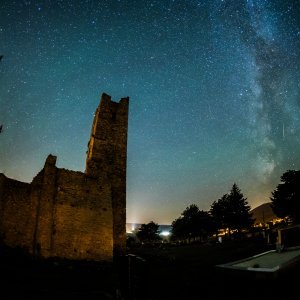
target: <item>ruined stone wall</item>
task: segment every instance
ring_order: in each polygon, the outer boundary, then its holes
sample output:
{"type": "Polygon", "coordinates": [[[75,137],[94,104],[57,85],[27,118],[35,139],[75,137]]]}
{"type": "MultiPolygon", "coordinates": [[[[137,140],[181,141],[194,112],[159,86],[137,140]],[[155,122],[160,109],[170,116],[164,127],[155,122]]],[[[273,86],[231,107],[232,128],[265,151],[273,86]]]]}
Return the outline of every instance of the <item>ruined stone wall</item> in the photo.
{"type": "Polygon", "coordinates": [[[111,187],[109,182],[100,182],[99,180],[87,176],[84,173],[55,168],[55,157],[49,156],[46,162],[42,175],[43,175],[39,203],[37,207],[38,223],[36,237],[36,253],[46,257],[53,256],[77,259],[112,260],[113,250],[113,225],[111,197],[111,187]]]}
{"type": "Polygon", "coordinates": [[[113,252],[113,226],[111,198],[111,192],[110,185],[106,183],[100,185],[98,181],[92,178],[88,178],[85,174],[61,169],[58,173],[56,202],[54,214],[53,239],[53,251],[52,255],[66,257],[74,259],[84,259],[111,260],[113,252]]]}
{"type": "Polygon", "coordinates": [[[115,105],[115,111],[116,117],[112,127],[113,142],[114,150],[114,156],[113,165],[111,171],[112,193],[113,216],[114,220],[113,224],[114,226],[114,253],[117,255],[121,255],[125,253],[126,249],[126,175],[127,153],[128,110],[129,100],[128,98],[123,98],[118,105],[115,105]]]}
{"type": "Polygon", "coordinates": [[[0,230],[1,238],[5,240],[6,244],[12,247],[22,247],[30,251],[32,244],[32,237],[34,229],[35,210],[32,202],[30,198],[30,184],[19,182],[15,180],[7,178],[1,174],[0,192],[0,230]]]}
{"type": "Polygon", "coordinates": [[[33,242],[34,246],[33,251],[35,254],[40,255],[47,257],[51,256],[52,252],[52,238],[54,219],[55,200],[57,187],[56,189],[57,173],[58,171],[55,165],[56,161],[56,156],[49,155],[45,163],[43,170],[33,183],[32,188],[31,198],[33,203],[36,203],[36,225],[34,234],[33,238],[33,242]]]}
{"type": "Polygon", "coordinates": [[[103,94],[101,100],[100,104],[96,111],[92,128],[87,157],[86,166],[86,174],[104,181],[109,181],[111,185],[113,216],[114,254],[121,255],[125,253],[126,247],[126,169],[127,147],[128,116],[129,98],[122,98],[119,103],[113,102],[109,95],[103,94]]]}
{"type": "Polygon", "coordinates": [[[43,168],[33,180],[31,184],[23,183],[7,178],[0,173],[0,236],[6,244],[13,247],[18,246],[26,248],[30,253],[47,257],[61,257],[70,259],[113,260],[113,254],[119,255],[125,253],[126,239],[126,160],[127,138],[128,97],[121,99],[120,103],[111,102],[110,96],[103,94],[101,101],[94,118],[87,157],[85,173],[56,168],[56,156],[49,155],[43,168]]]}
{"type": "Polygon", "coordinates": [[[84,173],[55,168],[55,157],[49,156],[43,169],[31,184],[24,183],[1,176],[0,181],[0,231],[6,244],[13,247],[19,246],[24,248],[31,253],[45,257],[61,257],[72,259],[113,260],[113,222],[111,196],[111,185],[107,183],[99,184],[98,180],[87,177],[84,173]]]}

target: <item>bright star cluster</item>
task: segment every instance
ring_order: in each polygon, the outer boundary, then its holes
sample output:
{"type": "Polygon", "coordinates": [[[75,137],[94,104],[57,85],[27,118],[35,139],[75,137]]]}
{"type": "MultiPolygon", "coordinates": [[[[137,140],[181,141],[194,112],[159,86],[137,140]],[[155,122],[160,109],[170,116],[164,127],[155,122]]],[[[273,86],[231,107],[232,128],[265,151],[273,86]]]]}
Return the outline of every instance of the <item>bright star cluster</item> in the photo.
{"type": "Polygon", "coordinates": [[[229,190],[235,181],[252,207],[269,201],[270,194],[279,182],[281,173],[289,169],[300,169],[300,0],[211,0],[162,0],[146,1],[132,0],[74,1],[68,0],[14,1],[2,0],[0,4],[0,53],[3,57],[0,63],[0,124],[4,125],[0,137],[0,172],[18,180],[29,182],[42,167],[49,152],[58,155],[58,167],[83,171],[86,153],[93,117],[102,92],[109,93],[116,102],[122,97],[130,96],[127,178],[127,221],[140,223],[153,220],[161,224],[169,224],[190,204],[194,203],[204,210],[229,190]]]}

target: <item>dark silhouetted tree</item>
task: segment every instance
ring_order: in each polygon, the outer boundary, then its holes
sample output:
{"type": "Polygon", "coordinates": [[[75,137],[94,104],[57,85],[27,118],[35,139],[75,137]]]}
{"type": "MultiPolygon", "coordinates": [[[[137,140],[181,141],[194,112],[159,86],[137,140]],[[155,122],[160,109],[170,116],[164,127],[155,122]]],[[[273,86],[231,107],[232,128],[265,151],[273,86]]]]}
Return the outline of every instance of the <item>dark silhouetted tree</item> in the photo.
{"type": "Polygon", "coordinates": [[[159,231],[159,225],[152,221],[147,224],[142,224],[140,228],[138,230],[136,234],[138,238],[141,242],[154,242],[160,240],[159,231]]]}
{"type": "Polygon", "coordinates": [[[188,239],[189,237],[189,233],[187,229],[186,222],[184,221],[186,221],[181,215],[180,217],[172,222],[172,239],[188,239]]]}
{"type": "Polygon", "coordinates": [[[174,221],[173,220],[172,227],[172,234],[173,238],[178,239],[187,239],[190,241],[191,239],[200,238],[201,241],[214,231],[213,221],[209,213],[198,209],[198,205],[192,204],[184,210],[180,217],[174,221]]]}
{"type": "Polygon", "coordinates": [[[297,170],[287,170],[281,177],[281,181],[276,188],[272,193],[272,197],[270,198],[272,202],[272,208],[274,212],[278,217],[282,218],[287,217],[294,223],[300,223],[300,170],[296,171],[297,170]]]}
{"type": "Polygon", "coordinates": [[[237,185],[234,183],[231,190],[229,194],[222,195],[222,198],[217,201],[213,202],[210,212],[213,217],[214,218],[219,229],[223,228],[223,229],[227,228],[230,235],[230,231],[234,229],[241,231],[241,229],[248,228],[253,224],[252,215],[250,212],[250,207],[248,204],[247,200],[243,195],[237,185]]]}
{"type": "Polygon", "coordinates": [[[197,220],[198,236],[199,236],[201,240],[206,239],[214,233],[215,233],[216,229],[216,226],[214,221],[212,217],[209,212],[201,210],[200,210],[198,214],[197,220]]]}
{"type": "Polygon", "coordinates": [[[228,196],[229,195],[225,194],[218,200],[213,202],[211,206],[210,212],[215,222],[217,229],[223,229],[228,228],[229,224],[228,223],[228,196]]]}
{"type": "Polygon", "coordinates": [[[189,239],[192,238],[194,238],[198,236],[199,229],[197,225],[198,225],[198,219],[199,209],[197,205],[193,204],[192,204],[183,211],[182,216],[184,220],[186,233],[188,234],[189,239]]]}

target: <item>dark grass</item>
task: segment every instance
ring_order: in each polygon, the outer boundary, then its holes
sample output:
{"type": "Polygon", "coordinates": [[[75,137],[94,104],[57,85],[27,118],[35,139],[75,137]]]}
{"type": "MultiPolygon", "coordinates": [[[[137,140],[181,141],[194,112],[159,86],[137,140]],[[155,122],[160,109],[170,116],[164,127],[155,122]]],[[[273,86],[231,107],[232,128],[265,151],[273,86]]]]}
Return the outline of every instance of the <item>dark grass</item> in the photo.
{"type": "Polygon", "coordinates": [[[228,274],[217,271],[216,265],[242,259],[269,250],[274,246],[267,246],[262,240],[233,240],[219,244],[203,245],[199,244],[175,246],[163,244],[150,246],[132,247],[127,252],[135,255],[124,258],[114,264],[83,261],[72,261],[57,259],[37,259],[25,254],[22,250],[0,247],[0,299],[131,299],[159,300],[164,299],[296,299],[292,293],[299,294],[299,287],[300,270],[299,266],[277,279],[266,279],[256,278],[242,274],[228,274]]]}
{"type": "MultiPolygon", "coordinates": [[[[147,282],[146,289],[149,299],[251,299],[281,298],[284,299],[295,292],[299,293],[298,285],[297,281],[300,279],[299,267],[294,269],[276,279],[264,278],[251,275],[247,272],[237,273],[226,273],[219,271],[216,265],[230,262],[248,257],[269,250],[273,247],[265,244],[262,240],[246,240],[242,241],[228,241],[222,244],[204,245],[164,246],[131,248],[131,251],[137,255],[146,258],[147,262],[147,274],[143,276],[147,282]]],[[[136,297],[143,300],[142,293],[136,297]]]]}

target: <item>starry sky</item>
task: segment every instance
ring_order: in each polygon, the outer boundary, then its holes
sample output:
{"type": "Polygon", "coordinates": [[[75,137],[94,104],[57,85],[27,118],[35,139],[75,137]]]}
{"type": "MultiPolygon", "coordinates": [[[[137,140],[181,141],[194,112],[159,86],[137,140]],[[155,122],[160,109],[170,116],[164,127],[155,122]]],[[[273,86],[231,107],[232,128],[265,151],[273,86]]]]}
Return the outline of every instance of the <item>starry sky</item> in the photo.
{"type": "Polygon", "coordinates": [[[116,102],[122,97],[130,96],[127,178],[127,222],[145,223],[153,220],[161,224],[170,224],[191,203],[197,204],[200,209],[208,210],[213,202],[229,191],[235,181],[252,207],[269,201],[270,195],[279,182],[281,174],[287,169],[300,169],[300,1],[268,0],[164,0],[142,1],[138,0],[60,1],[0,0],[0,53],[3,57],[0,63],[0,124],[4,125],[0,138],[0,172],[21,181],[29,182],[42,167],[49,152],[58,156],[57,167],[81,171],[85,170],[85,158],[93,117],[101,94],[106,91],[116,102]]]}

